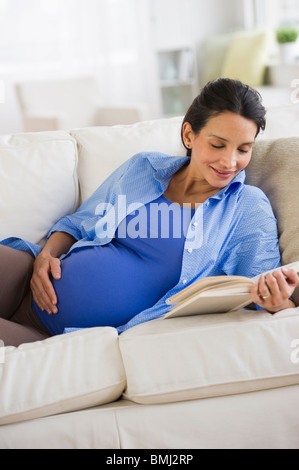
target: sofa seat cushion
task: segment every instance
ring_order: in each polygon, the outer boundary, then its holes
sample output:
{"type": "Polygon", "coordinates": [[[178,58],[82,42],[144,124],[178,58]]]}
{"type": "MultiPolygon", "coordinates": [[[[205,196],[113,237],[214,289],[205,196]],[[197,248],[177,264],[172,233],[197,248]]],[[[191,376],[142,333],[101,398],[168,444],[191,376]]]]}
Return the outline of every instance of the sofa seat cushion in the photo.
{"type": "Polygon", "coordinates": [[[0,225],[0,240],[10,237],[19,237],[34,243],[39,243],[46,235],[59,218],[74,211],[78,204],[77,160],[78,160],[76,142],[67,132],[52,132],[32,133],[0,136],[0,220],[6,221],[0,225]]]}
{"type": "Polygon", "coordinates": [[[93,328],[50,338],[41,342],[21,345],[17,348],[11,347],[4,348],[4,362],[0,366],[0,425],[82,409],[112,402],[120,397],[125,387],[125,374],[119,348],[117,331],[113,328],[93,328]]]}
{"type": "Polygon", "coordinates": [[[160,319],[139,325],[123,333],[120,337],[120,346],[127,378],[126,398],[140,404],[154,404],[229,395],[299,384],[299,365],[294,347],[298,347],[299,340],[299,308],[284,311],[273,316],[263,311],[241,310],[235,313],[211,315],[200,315],[192,317],[169,319],[160,319]]]}

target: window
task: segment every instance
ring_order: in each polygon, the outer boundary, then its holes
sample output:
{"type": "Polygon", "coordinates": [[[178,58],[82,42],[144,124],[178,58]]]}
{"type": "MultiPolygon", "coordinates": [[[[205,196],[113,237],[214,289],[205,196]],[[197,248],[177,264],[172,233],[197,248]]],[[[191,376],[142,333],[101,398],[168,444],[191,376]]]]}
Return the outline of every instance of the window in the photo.
{"type": "Polygon", "coordinates": [[[266,27],[267,26],[276,28],[282,25],[299,24],[299,0],[263,0],[264,6],[264,15],[266,27]]]}
{"type": "Polygon", "coordinates": [[[264,26],[275,29],[281,25],[292,24],[299,24],[299,0],[243,0],[244,22],[247,27],[264,26]]]}
{"type": "Polygon", "coordinates": [[[8,81],[8,75],[15,79],[42,79],[61,78],[77,75],[92,75],[98,78],[103,99],[111,104],[132,101],[153,101],[150,81],[153,57],[148,55],[151,49],[149,28],[148,0],[0,0],[0,79],[8,81]]]}
{"type": "Polygon", "coordinates": [[[0,61],[1,67],[16,64],[20,66],[41,63],[80,63],[80,66],[94,64],[110,64],[115,65],[136,62],[139,57],[139,40],[138,31],[140,7],[137,0],[73,0],[21,0],[0,0],[0,61]]]}
{"type": "MultiPolygon", "coordinates": [[[[270,60],[276,62],[279,57],[279,53],[278,44],[276,38],[276,32],[279,27],[286,26],[297,26],[299,29],[299,0],[243,0],[243,11],[244,25],[246,29],[265,28],[271,33],[272,43],[270,54],[270,60]]],[[[298,52],[293,54],[299,56],[299,39],[295,47],[298,52]]]]}

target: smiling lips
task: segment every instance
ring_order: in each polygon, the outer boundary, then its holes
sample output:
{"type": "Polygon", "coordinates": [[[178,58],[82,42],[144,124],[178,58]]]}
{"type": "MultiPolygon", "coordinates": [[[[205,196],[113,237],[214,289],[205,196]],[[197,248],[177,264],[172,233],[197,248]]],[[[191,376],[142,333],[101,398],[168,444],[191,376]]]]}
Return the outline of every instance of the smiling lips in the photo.
{"type": "Polygon", "coordinates": [[[236,172],[232,171],[218,170],[212,167],[211,167],[214,172],[219,178],[226,179],[231,177],[236,172]]]}

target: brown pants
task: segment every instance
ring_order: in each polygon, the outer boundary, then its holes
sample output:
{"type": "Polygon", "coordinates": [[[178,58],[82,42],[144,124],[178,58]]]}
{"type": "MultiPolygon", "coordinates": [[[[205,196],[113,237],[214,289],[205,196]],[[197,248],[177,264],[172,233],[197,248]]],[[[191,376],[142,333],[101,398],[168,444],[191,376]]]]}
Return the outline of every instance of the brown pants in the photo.
{"type": "Polygon", "coordinates": [[[51,336],[39,321],[32,310],[31,303],[32,300],[30,288],[30,282],[34,258],[27,252],[16,250],[0,245],[0,338],[4,343],[5,346],[19,346],[20,344],[33,342],[42,340],[51,336]]]}

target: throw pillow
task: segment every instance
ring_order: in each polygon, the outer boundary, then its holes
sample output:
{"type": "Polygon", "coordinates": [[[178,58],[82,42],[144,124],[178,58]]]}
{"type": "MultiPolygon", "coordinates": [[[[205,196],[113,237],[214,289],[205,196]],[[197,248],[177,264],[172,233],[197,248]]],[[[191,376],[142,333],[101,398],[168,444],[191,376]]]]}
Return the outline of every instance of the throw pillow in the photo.
{"type": "Polygon", "coordinates": [[[237,79],[253,87],[260,86],[263,84],[266,67],[269,51],[269,46],[270,42],[268,33],[264,32],[239,32],[235,34],[231,44],[226,55],[224,64],[220,75],[225,78],[237,79]]]}

